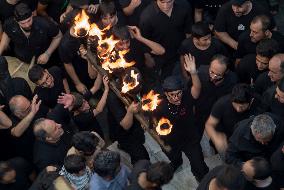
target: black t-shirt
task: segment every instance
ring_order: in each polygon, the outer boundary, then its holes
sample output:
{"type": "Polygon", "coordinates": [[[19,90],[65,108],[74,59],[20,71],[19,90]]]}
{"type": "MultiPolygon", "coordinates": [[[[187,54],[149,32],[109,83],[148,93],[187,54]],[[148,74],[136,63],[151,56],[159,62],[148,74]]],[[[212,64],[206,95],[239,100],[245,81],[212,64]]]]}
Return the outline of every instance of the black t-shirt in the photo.
{"type": "Polygon", "coordinates": [[[69,31],[64,34],[59,47],[59,53],[61,60],[64,64],[72,64],[77,75],[82,83],[86,85],[88,89],[89,88],[92,87],[95,81],[91,79],[87,73],[88,73],[88,65],[86,60],[80,57],[79,48],[82,42],[79,38],[76,38],[70,35],[69,31]]]}
{"type": "Polygon", "coordinates": [[[54,80],[54,85],[52,88],[48,88],[37,86],[34,91],[34,94],[37,94],[39,99],[43,101],[41,102],[50,108],[54,108],[56,106],[58,97],[63,91],[64,93],[63,78],[62,73],[59,67],[54,66],[50,68],[49,67],[48,72],[53,76],[54,80]]]}
{"type": "Polygon", "coordinates": [[[276,86],[273,86],[269,88],[263,93],[263,96],[261,106],[263,112],[270,112],[274,114],[279,116],[284,122],[284,104],[280,102],[279,102],[277,98],[275,98],[276,92],[276,86]]]}
{"type": "MultiPolygon", "coordinates": [[[[238,39],[238,47],[236,53],[236,58],[241,58],[248,54],[255,53],[256,53],[256,47],[258,43],[255,43],[251,41],[250,34],[250,30],[247,30],[240,35],[238,39]]],[[[271,38],[275,40],[278,44],[281,51],[283,51],[284,49],[284,36],[280,33],[276,31],[272,31],[272,36],[271,38]]]]}
{"type": "Polygon", "coordinates": [[[209,190],[209,185],[212,179],[214,179],[222,169],[225,166],[220,165],[222,166],[218,166],[209,171],[204,177],[197,188],[197,190],[209,190]]]}
{"type": "Polygon", "coordinates": [[[139,122],[134,117],[133,120],[133,124],[130,128],[129,130],[125,130],[120,124],[126,113],[127,112],[124,105],[117,97],[113,92],[109,92],[107,101],[108,111],[108,119],[110,130],[110,136],[113,141],[117,140],[122,146],[125,142],[125,144],[129,144],[130,142],[134,142],[138,144],[143,144],[145,140],[144,133],[143,129],[141,127],[139,122]]]}
{"type": "Polygon", "coordinates": [[[45,6],[47,6],[46,11],[49,16],[55,21],[58,23],[59,23],[60,16],[65,10],[68,4],[68,0],[39,0],[39,3],[45,6]]]}
{"type": "Polygon", "coordinates": [[[195,57],[195,59],[197,67],[198,67],[201,65],[209,65],[213,56],[217,54],[227,55],[228,53],[224,45],[217,39],[213,37],[211,43],[211,45],[205,50],[201,50],[199,49],[194,45],[192,37],[185,39],[182,43],[180,48],[179,49],[179,53],[180,55],[184,55],[189,53],[195,57]]]}
{"type": "Polygon", "coordinates": [[[214,18],[215,18],[218,12],[218,11],[224,3],[225,3],[229,0],[194,0],[194,4],[195,8],[199,9],[203,9],[203,11],[208,11],[213,17],[214,18]]]}
{"type": "Polygon", "coordinates": [[[217,86],[210,81],[209,74],[209,66],[207,65],[201,65],[199,69],[199,79],[200,77],[202,87],[200,95],[196,103],[196,116],[201,125],[202,129],[204,128],[204,124],[209,115],[213,105],[217,100],[219,98],[227,94],[231,93],[231,91],[235,84],[237,84],[238,80],[238,79],[235,73],[231,71],[227,71],[226,75],[224,77],[224,81],[217,85],[217,86]]]}
{"type": "Polygon", "coordinates": [[[232,135],[235,129],[235,124],[240,121],[249,117],[255,114],[256,113],[256,109],[258,102],[257,100],[254,100],[249,110],[245,111],[246,112],[239,113],[235,110],[232,104],[231,98],[230,94],[220,98],[213,106],[212,108],[211,115],[219,120],[219,123],[216,129],[218,131],[225,133],[228,138],[232,135]]]}
{"type": "Polygon", "coordinates": [[[278,149],[272,154],[270,161],[272,165],[273,175],[273,181],[274,179],[279,188],[284,188],[284,154],[282,151],[283,145],[284,147],[284,142],[282,142],[278,149]]]}
{"type": "Polygon", "coordinates": [[[18,157],[8,160],[9,163],[11,167],[12,168],[16,171],[16,175],[15,182],[10,184],[4,184],[0,183],[0,189],[3,190],[27,190],[31,184],[30,179],[29,181],[29,176],[32,172],[33,168],[32,167],[27,161],[22,158],[18,157]]]}
{"type": "Polygon", "coordinates": [[[198,134],[198,129],[196,125],[195,124],[195,116],[193,112],[194,103],[195,101],[191,95],[189,91],[183,91],[183,93],[181,103],[179,106],[174,105],[169,103],[167,99],[165,98],[163,99],[161,103],[155,111],[154,114],[155,118],[158,120],[164,117],[170,120],[171,124],[173,125],[172,130],[170,134],[165,136],[160,136],[164,141],[170,145],[176,147],[181,146],[186,143],[196,142],[196,141],[198,134]]]}
{"type": "Polygon", "coordinates": [[[257,78],[254,85],[255,91],[256,92],[261,95],[270,87],[274,85],[274,83],[273,83],[268,75],[268,71],[265,72],[260,74],[257,78]]]}
{"type": "MultiPolygon", "coordinates": [[[[139,19],[142,12],[147,6],[148,4],[149,6],[150,2],[152,2],[151,0],[143,0],[139,6],[135,8],[135,9],[131,16],[127,16],[127,22],[129,25],[133,25],[138,26],[139,22],[139,19]]],[[[131,0],[119,0],[119,3],[122,9],[128,6],[131,2],[131,0]]]]}
{"type": "Polygon", "coordinates": [[[272,180],[271,184],[267,185],[269,186],[263,187],[256,187],[253,183],[247,182],[245,186],[245,190],[278,190],[276,183],[275,184],[274,180],[272,180]]]}
{"type": "MultiPolygon", "coordinates": [[[[244,15],[240,17],[236,17],[232,9],[232,3],[230,2],[225,3],[220,9],[217,15],[214,26],[216,31],[221,32],[227,32],[233,39],[237,41],[240,34],[244,31],[249,29],[250,23],[252,19],[256,16],[261,14],[265,14],[270,15],[268,11],[258,3],[254,1],[250,1],[252,2],[252,10],[246,15],[244,15]]],[[[275,26],[275,24],[272,25],[275,26]]]]}
{"type": "Polygon", "coordinates": [[[17,58],[29,64],[33,56],[37,57],[46,51],[49,46],[51,42],[53,37],[54,37],[58,34],[59,30],[58,26],[54,23],[50,21],[45,18],[35,16],[33,18],[33,22],[30,36],[27,38],[22,31],[19,26],[17,22],[12,18],[7,20],[3,26],[3,30],[8,36],[14,44],[14,51],[17,58]]]}
{"type": "Polygon", "coordinates": [[[174,0],[174,4],[170,18],[158,8],[156,1],[154,1],[145,8],[141,15],[139,25],[143,36],[160,44],[164,47],[166,51],[164,55],[158,57],[160,63],[164,63],[173,64],[177,59],[178,61],[178,56],[177,51],[183,39],[185,39],[185,34],[191,32],[192,19],[191,8],[187,2],[183,0],[175,1],[174,0]]]}
{"type": "Polygon", "coordinates": [[[258,70],[256,63],[256,55],[254,54],[248,54],[242,58],[237,68],[236,67],[236,71],[241,82],[249,84],[252,82],[254,83],[259,75],[267,71],[267,69],[263,70],[258,70]]]}

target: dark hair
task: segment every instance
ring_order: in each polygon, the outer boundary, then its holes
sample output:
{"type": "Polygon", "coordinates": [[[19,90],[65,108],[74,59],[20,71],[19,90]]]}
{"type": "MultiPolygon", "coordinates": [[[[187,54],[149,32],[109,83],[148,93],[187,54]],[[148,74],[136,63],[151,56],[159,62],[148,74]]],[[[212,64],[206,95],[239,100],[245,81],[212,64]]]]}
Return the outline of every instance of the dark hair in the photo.
{"type": "Polygon", "coordinates": [[[23,3],[20,3],[16,5],[14,11],[14,18],[15,18],[17,22],[22,21],[26,19],[27,19],[32,16],[32,11],[30,9],[27,4],[23,3]]]}
{"type": "Polygon", "coordinates": [[[118,152],[110,151],[100,151],[95,158],[94,163],[94,171],[100,176],[104,178],[105,177],[110,177],[114,178],[118,169],[120,165],[120,155],[118,152]]]}
{"type": "Polygon", "coordinates": [[[161,186],[165,184],[169,183],[169,181],[173,178],[174,172],[174,171],[170,164],[169,164],[165,162],[159,162],[152,164],[149,168],[146,173],[147,179],[149,181],[158,185],[159,186],[161,186]]]}
{"type": "Polygon", "coordinates": [[[245,183],[245,179],[243,175],[239,169],[231,165],[224,165],[224,166],[218,173],[216,177],[216,182],[218,187],[223,188],[227,188],[231,190],[239,190],[243,189],[245,183]]]}
{"type": "Polygon", "coordinates": [[[37,65],[35,65],[29,70],[28,75],[29,79],[34,83],[38,82],[43,76],[44,70],[41,66],[37,65]]]}
{"type": "MultiPolygon", "coordinates": [[[[41,128],[42,129],[34,130],[34,134],[37,139],[41,141],[46,141],[47,134],[46,131],[41,128]]],[[[34,122],[33,127],[34,128],[39,125],[41,125],[44,120],[45,122],[45,118],[40,118],[38,119],[34,122]]]]}
{"type": "Polygon", "coordinates": [[[256,157],[252,158],[252,166],[254,170],[254,175],[253,179],[258,180],[263,180],[270,176],[272,173],[272,171],[270,163],[265,159],[261,157],[256,157]]]}
{"type": "Polygon", "coordinates": [[[82,105],[84,101],[84,96],[79,93],[75,92],[71,92],[71,93],[74,97],[74,99],[72,111],[75,111],[79,109],[82,105]]]}
{"type": "Polygon", "coordinates": [[[259,21],[260,23],[261,21],[262,27],[262,31],[271,30],[272,28],[271,24],[271,20],[269,16],[265,15],[259,15],[255,16],[251,22],[251,23],[255,23],[259,21]]]}
{"type": "Polygon", "coordinates": [[[277,86],[281,92],[284,92],[284,77],[282,77],[279,81],[277,85],[277,86]]]}
{"type": "Polygon", "coordinates": [[[78,173],[86,168],[86,163],[85,163],[86,161],[84,157],[80,155],[72,154],[67,156],[66,156],[64,160],[64,167],[68,173],[74,174],[78,174],[78,173]]]}
{"type": "Polygon", "coordinates": [[[6,173],[13,170],[13,169],[8,162],[4,161],[0,161],[0,182],[2,180],[6,173]]]}
{"type": "Polygon", "coordinates": [[[99,139],[93,133],[86,131],[76,133],[72,138],[72,142],[71,143],[76,149],[80,151],[90,153],[88,152],[93,152],[95,151],[97,146],[99,142],[99,139]]]}
{"type": "Polygon", "coordinates": [[[270,59],[271,58],[280,51],[278,42],[273,39],[269,38],[265,38],[267,39],[263,39],[257,44],[256,49],[256,53],[262,56],[267,57],[270,59]]]}
{"type": "Polygon", "coordinates": [[[247,84],[238,84],[233,87],[231,95],[231,101],[237,103],[242,104],[246,103],[250,103],[253,97],[253,93],[251,87],[247,84]]]}
{"type": "Polygon", "coordinates": [[[131,38],[130,33],[127,27],[128,26],[122,26],[116,25],[112,27],[112,33],[116,39],[121,40],[130,40],[131,38]]]}
{"type": "Polygon", "coordinates": [[[98,14],[100,17],[101,18],[109,14],[109,15],[113,16],[117,14],[117,11],[115,5],[113,1],[102,1],[99,6],[98,10],[98,14]]]}
{"type": "Polygon", "coordinates": [[[212,33],[211,32],[211,31],[209,27],[209,24],[204,22],[198,22],[192,25],[192,33],[191,31],[192,37],[199,38],[206,36],[212,33]]]}
{"type": "Polygon", "coordinates": [[[60,176],[58,173],[58,171],[53,171],[47,172],[45,168],[44,170],[41,171],[32,185],[30,189],[45,190],[50,190],[51,187],[52,189],[53,183],[53,182],[56,178],[60,176]]]}
{"type": "Polygon", "coordinates": [[[226,66],[228,70],[228,68],[230,63],[229,58],[221,54],[217,54],[213,56],[211,60],[211,64],[214,60],[216,60],[221,64],[226,66]]]}

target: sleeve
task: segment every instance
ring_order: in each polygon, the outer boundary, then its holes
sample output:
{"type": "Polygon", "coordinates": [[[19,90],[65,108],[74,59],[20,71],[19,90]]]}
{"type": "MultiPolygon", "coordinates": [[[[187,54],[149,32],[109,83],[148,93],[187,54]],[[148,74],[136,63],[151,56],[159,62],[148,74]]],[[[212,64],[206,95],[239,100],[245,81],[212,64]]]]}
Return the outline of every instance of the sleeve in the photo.
{"type": "Polygon", "coordinates": [[[186,2],[185,5],[187,12],[186,10],[186,15],[184,27],[185,31],[186,34],[190,34],[191,33],[191,29],[193,22],[192,12],[192,8],[189,3],[186,2]]]}
{"type": "Polygon", "coordinates": [[[58,48],[60,58],[62,62],[62,63],[67,64],[72,63],[72,62],[74,55],[73,56],[72,52],[68,51],[68,48],[64,47],[66,46],[66,43],[62,42],[64,43],[61,42],[59,46],[59,50],[58,48]]]}
{"type": "Polygon", "coordinates": [[[111,92],[108,97],[107,103],[109,108],[116,108],[114,109],[109,109],[109,113],[110,111],[112,115],[117,123],[120,123],[123,119],[126,113],[126,111],[119,99],[111,92]]]}
{"type": "Polygon", "coordinates": [[[64,125],[64,124],[68,124],[70,120],[71,117],[69,111],[62,106],[64,105],[58,104],[57,104],[54,109],[53,109],[47,114],[47,118],[50,119],[54,120],[57,123],[64,125]]]}
{"type": "Polygon", "coordinates": [[[190,52],[189,51],[188,49],[190,45],[190,40],[191,42],[192,38],[186,38],[181,44],[179,50],[178,48],[178,52],[180,55],[184,55],[190,52]]]}
{"type": "Polygon", "coordinates": [[[214,38],[218,51],[218,54],[221,54],[226,56],[229,57],[229,53],[228,50],[222,42],[218,39],[214,38]]]}
{"type": "Polygon", "coordinates": [[[270,111],[270,108],[271,102],[274,97],[273,98],[274,92],[273,94],[275,87],[272,87],[268,89],[263,93],[261,100],[261,103],[259,105],[257,109],[258,113],[261,113],[270,111]]]}
{"type": "Polygon", "coordinates": [[[59,26],[57,25],[53,22],[49,20],[48,20],[45,18],[42,19],[46,19],[47,23],[48,24],[47,29],[48,29],[47,31],[47,35],[52,38],[58,35],[59,31],[60,33],[59,26]]]}
{"type": "Polygon", "coordinates": [[[223,97],[221,97],[218,101],[217,99],[217,103],[216,101],[212,108],[211,113],[212,116],[220,120],[221,119],[224,112],[224,107],[222,103],[223,101],[223,97]]]}
{"type": "Polygon", "coordinates": [[[151,34],[153,30],[150,19],[149,20],[149,16],[148,16],[146,11],[149,9],[145,9],[142,13],[140,18],[139,27],[141,31],[142,36],[144,36],[146,38],[151,39],[151,34]]]}
{"type": "MultiPolygon", "coordinates": [[[[129,5],[131,2],[131,0],[119,0],[119,3],[122,8],[124,8],[128,6],[129,6],[129,5]]],[[[142,3],[142,2],[141,1],[141,3],[142,3]]]]}
{"type": "Polygon", "coordinates": [[[193,0],[194,7],[197,9],[203,9],[204,7],[204,0],[193,0]]]}
{"type": "Polygon", "coordinates": [[[218,32],[225,32],[227,31],[226,24],[226,14],[224,5],[223,5],[218,12],[214,25],[214,29],[218,32]]]}
{"type": "Polygon", "coordinates": [[[239,59],[244,57],[246,53],[245,50],[244,43],[245,45],[245,37],[247,32],[245,32],[241,34],[238,39],[238,46],[236,52],[236,58],[239,59]]]}

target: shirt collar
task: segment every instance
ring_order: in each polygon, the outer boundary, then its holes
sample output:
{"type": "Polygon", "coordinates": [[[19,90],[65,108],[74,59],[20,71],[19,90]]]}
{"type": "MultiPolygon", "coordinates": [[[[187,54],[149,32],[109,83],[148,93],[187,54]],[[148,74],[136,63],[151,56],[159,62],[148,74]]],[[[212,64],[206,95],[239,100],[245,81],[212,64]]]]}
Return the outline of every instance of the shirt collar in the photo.
{"type": "MultiPolygon", "coordinates": [[[[163,13],[158,6],[156,1],[153,2],[154,6],[154,9],[157,14],[159,13],[163,13]]],[[[172,13],[173,12],[177,4],[178,3],[176,2],[180,0],[176,0],[174,2],[172,13]]],[[[164,14],[165,14],[165,13],[164,12],[164,14]]]]}

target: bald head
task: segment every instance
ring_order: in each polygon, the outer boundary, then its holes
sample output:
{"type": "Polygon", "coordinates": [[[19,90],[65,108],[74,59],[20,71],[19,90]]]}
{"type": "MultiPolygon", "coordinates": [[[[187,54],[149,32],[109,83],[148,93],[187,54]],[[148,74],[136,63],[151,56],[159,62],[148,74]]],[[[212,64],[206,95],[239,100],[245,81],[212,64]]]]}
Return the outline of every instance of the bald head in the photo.
{"type": "Polygon", "coordinates": [[[12,113],[19,118],[22,119],[30,112],[30,108],[31,102],[25,97],[21,95],[16,95],[12,97],[9,102],[9,107],[12,113]]]}
{"type": "Polygon", "coordinates": [[[284,75],[284,55],[283,53],[281,54],[277,54],[272,57],[269,62],[269,72],[268,74],[272,82],[278,82],[284,75]]]}

